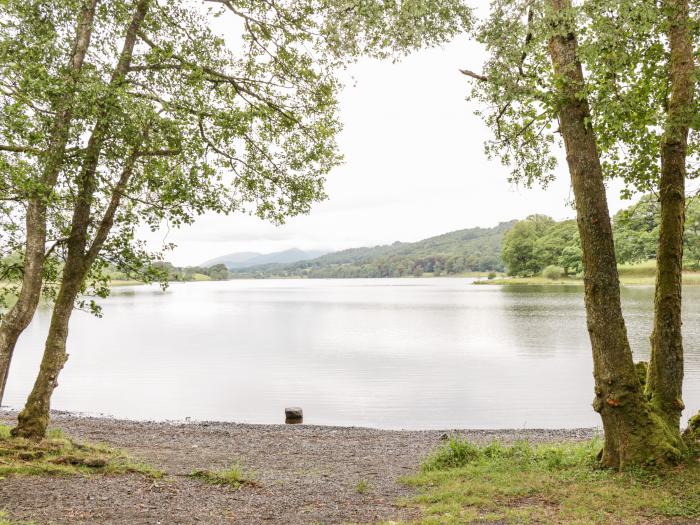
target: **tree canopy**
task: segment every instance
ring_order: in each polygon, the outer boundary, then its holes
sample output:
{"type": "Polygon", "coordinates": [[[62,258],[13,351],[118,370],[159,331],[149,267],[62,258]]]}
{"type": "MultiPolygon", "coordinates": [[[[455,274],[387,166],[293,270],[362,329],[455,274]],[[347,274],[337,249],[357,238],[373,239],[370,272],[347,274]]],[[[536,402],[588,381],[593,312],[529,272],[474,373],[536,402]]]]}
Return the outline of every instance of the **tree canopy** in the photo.
{"type": "Polygon", "coordinates": [[[1,4],[0,45],[3,108],[0,120],[0,188],[7,197],[2,201],[3,253],[23,254],[20,297],[0,326],[0,394],[3,388],[14,344],[35,313],[40,286],[56,300],[40,372],[15,433],[34,437],[44,435],[55,380],[67,358],[65,348],[69,321],[74,304],[99,312],[96,302],[82,297],[108,294],[108,268],[143,279],[166,278],[167,272],[152,263],[162,258],[161,253],[150,253],[138,236],[139,228],[175,227],[190,223],[204,212],[253,214],[278,224],[288,217],[309,212],[311,204],[324,198],[325,176],[342,160],[335,139],[341,127],[338,117],[339,68],[361,55],[397,58],[413,49],[442,43],[469,27],[471,12],[460,0],[363,1],[356,4],[310,0],[271,2],[221,0],[208,2],[171,0],[58,0],[51,2],[7,0],[1,4]]]}

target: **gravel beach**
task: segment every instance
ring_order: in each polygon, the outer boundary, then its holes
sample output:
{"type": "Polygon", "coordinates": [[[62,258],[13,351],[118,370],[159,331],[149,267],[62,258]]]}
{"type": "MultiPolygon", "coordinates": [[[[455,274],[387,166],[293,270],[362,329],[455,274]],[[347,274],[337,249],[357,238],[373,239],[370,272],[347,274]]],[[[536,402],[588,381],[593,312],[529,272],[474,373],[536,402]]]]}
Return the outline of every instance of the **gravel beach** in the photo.
{"type": "MultiPolygon", "coordinates": [[[[36,524],[247,524],[317,524],[370,523],[382,520],[403,520],[417,517],[417,509],[399,504],[413,493],[398,480],[415,471],[423,457],[441,444],[444,434],[462,436],[478,442],[528,440],[532,442],[561,442],[590,439],[597,429],[535,430],[479,430],[393,431],[361,428],[300,425],[257,425],[215,422],[143,422],[54,413],[52,423],[73,439],[105,443],[123,449],[131,456],[165,472],[164,479],[152,480],[139,475],[51,477],[47,476],[10,477],[0,480],[0,506],[16,521],[32,520],[36,524]],[[206,484],[186,476],[196,469],[225,469],[234,463],[240,465],[257,483],[236,489],[206,484]],[[356,490],[359,481],[366,482],[368,489],[361,494],[356,490]]],[[[0,423],[12,424],[16,413],[4,410],[0,415],[0,423]]]]}

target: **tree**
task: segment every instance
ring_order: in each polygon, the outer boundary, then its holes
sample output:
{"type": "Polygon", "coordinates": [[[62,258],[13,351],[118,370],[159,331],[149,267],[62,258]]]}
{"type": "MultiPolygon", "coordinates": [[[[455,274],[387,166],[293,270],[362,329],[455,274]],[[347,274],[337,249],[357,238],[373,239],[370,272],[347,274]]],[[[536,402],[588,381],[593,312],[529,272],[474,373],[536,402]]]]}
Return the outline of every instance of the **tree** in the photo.
{"type": "Polygon", "coordinates": [[[685,249],[684,253],[685,263],[687,267],[696,271],[700,271],[700,199],[696,198],[691,200],[686,208],[685,227],[685,249]]]}
{"type": "Polygon", "coordinates": [[[678,428],[684,405],[682,398],[682,385],[684,376],[681,309],[684,228],[685,212],[685,185],[689,130],[696,108],[693,103],[695,76],[694,56],[691,33],[688,0],[666,0],[661,4],[666,15],[667,30],[670,52],[670,97],[663,137],[661,141],[661,163],[659,187],[661,206],[661,218],[657,256],[657,270],[655,294],[654,326],[651,338],[652,348],[648,369],[646,390],[651,402],[673,427],[678,428]]]}
{"type": "MultiPolygon", "coordinates": [[[[0,44],[3,106],[2,113],[2,137],[10,142],[0,146],[0,151],[5,152],[1,160],[4,175],[0,183],[5,199],[26,204],[22,283],[16,302],[0,321],[0,403],[3,396],[11,359],[19,336],[30,323],[39,302],[42,285],[47,234],[47,207],[65,160],[84,61],[91,41],[97,1],[93,0],[78,6],[57,5],[54,9],[44,10],[35,2],[7,2],[3,4],[4,16],[0,44]],[[62,41],[57,22],[72,10],[77,11],[75,28],[69,39],[62,41]]],[[[4,230],[11,250],[18,249],[18,243],[13,237],[18,229],[10,227],[4,230]]],[[[10,225],[17,210],[6,206],[4,211],[10,225]]]]}
{"type": "Polygon", "coordinates": [[[208,274],[212,279],[219,280],[227,280],[229,273],[227,267],[223,264],[218,264],[208,268],[208,274]]]}
{"type": "MultiPolygon", "coordinates": [[[[3,135],[17,139],[4,148],[3,160],[14,168],[2,175],[2,186],[16,193],[17,210],[36,193],[45,195],[46,216],[27,224],[25,259],[29,259],[30,224],[56,231],[56,240],[46,253],[40,241],[35,260],[46,271],[47,254],[61,262],[54,307],[40,371],[13,434],[33,438],[45,435],[51,396],[67,358],[66,341],[71,314],[75,305],[99,311],[89,295],[107,295],[106,267],[150,279],[165,273],[153,265],[162,256],[148,253],[136,237],[138,225],[188,224],[204,211],[253,213],[274,223],[309,210],[312,203],[323,198],[324,176],[341,160],[334,139],[340,127],[337,118],[337,68],[360,54],[397,57],[417,47],[442,43],[467,27],[470,11],[458,0],[433,0],[401,2],[370,1],[350,10],[345,3],[298,0],[253,3],[223,0],[205,14],[197,1],[145,0],[108,2],[65,0],[53,2],[4,2],[2,51],[22,45],[39,57],[44,50],[43,30],[31,24],[48,16],[56,44],[41,65],[43,94],[49,101],[70,99],[75,117],[61,129],[67,128],[60,164],[49,181],[36,176],[36,169],[44,165],[44,151],[53,143],[44,121],[43,100],[23,83],[6,95],[13,103],[13,115],[22,127],[5,118],[3,135]],[[68,47],[65,34],[83,34],[88,25],[94,37],[94,46],[84,38],[86,74],[65,73],[70,82],[59,82],[63,69],[56,66],[68,47]],[[233,46],[210,29],[211,16],[226,16],[245,44],[233,46]],[[27,43],[22,37],[27,31],[37,37],[27,43]]],[[[31,289],[26,270],[21,288],[31,289]]]]}
{"type": "Polygon", "coordinates": [[[656,257],[659,234],[659,223],[660,213],[658,200],[653,194],[647,194],[636,204],[617,213],[613,218],[613,229],[618,263],[631,263],[647,261],[656,257]]]}
{"type": "Polygon", "coordinates": [[[580,273],[583,269],[582,260],[582,251],[580,247],[580,242],[578,242],[564,247],[559,258],[559,265],[564,268],[565,274],[573,273],[576,274],[580,273]]]}
{"type": "Polygon", "coordinates": [[[660,216],[658,242],[656,252],[657,266],[652,347],[645,392],[659,413],[673,427],[679,426],[682,409],[683,352],[681,329],[683,247],[685,206],[685,177],[698,174],[698,162],[694,155],[699,145],[697,119],[699,106],[695,93],[697,86],[693,47],[697,46],[699,33],[695,30],[698,6],[685,0],[664,0],[660,2],[625,2],[611,7],[604,2],[591,2],[590,13],[593,22],[586,64],[597,63],[592,93],[599,107],[597,118],[606,171],[621,174],[628,185],[628,191],[654,191],[658,194],[660,216]]]}
{"type": "Polygon", "coordinates": [[[596,99],[613,99],[611,104],[601,104],[601,119],[609,124],[601,127],[603,151],[608,169],[620,172],[632,190],[657,191],[659,203],[659,231],[656,251],[657,269],[654,305],[654,326],[651,338],[652,347],[645,392],[658,412],[674,429],[679,426],[682,409],[683,349],[681,330],[681,307],[685,197],[685,178],[698,172],[697,158],[693,154],[699,146],[697,121],[698,109],[696,76],[693,47],[698,45],[698,33],[694,28],[699,8],[685,0],[665,0],[658,3],[636,2],[621,5],[611,10],[598,3],[593,8],[597,26],[591,52],[607,49],[597,82],[596,99]],[[633,155],[620,155],[621,151],[632,151],[633,155]]]}
{"type": "Polygon", "coordinates": [[[547,263],[538,258],[536,249],[538,241],[555,225],[554,220],[549,217],[541,215],[532,215],[517,223],[504,236],[501,252],[501,257],[508,269],[508,275],[529,276],[539,273],[547,263]]]}
{"type": "MultiPolygon", "coordinates": [[[[484,116],[495,133],[486,149],[512,167],[512,180],[530,185],[539,180],[545,184],[552,179],[556,158],[552,150],[558,142],[554,129],[562,135],[574,195],[583,261],[586,314],[594,362],[595,393],[594,408],[601,416],[605,433],[605,441],[601,459],[604,465],[620,468],[636,464],[673,462],[679,460],[683,447],[679,431],[649,398],[636,372],[621,310],[619,281],[604,182],[605,171],[600,152],[604,151],[606,134],[601,128],[618,125],[619,121],[606,119],[607,113],[588,101],[599,102],[590,92],[601,93],[584,76],[582,62],[590,49],[580,47],[578,34],[582,29],[595,30],[597,17],[586,12],[588,5],[574,8],[569,0],[547,0],[542,3],[521,2],[495,3],[488,18],[477,34],[491,54],[483,75],[464,70],[465,74],[477,80],[474,96],[496,109],[484,116]]],[[[597,62],[604,64],[608,55],[598,49],[597,62]]],[[[596,61],[585,63],[595,71],[590,76],[598,79],[596,61]]],[[[608,39],[620,39],[620,34],[607,34],[608,39]]]]}
{"type": "Polygon", "coordinates": [[[545,234],[536,241],[533,253],[534,257],[542,267],[551,265],[563,267],[565,275],[568,275],[570,268],[577,274],[577,268],[581,267],[580,258],[577,260],[573,258],[577,251],[580,253],[580,242],[576,222],[572,220],[558,222],[550,228],[549,228],[545,234]],[[569,249],[565,258],[564,251],[569,249]]]}
{"type": "MultiPolygon", "coordinates": [[[[633,263],[656,259],[659,240],[659,233],[661,218],[660,210],[661,206],[657,196],[653,194],[645,194],[639,202],[617,213],[613,219],[613,229],[618,263],[633,263]]],[[[684,267],[691,269],[699,269],[700,229],[698,218],[700,211],[700,199],[688,199],[685,209],[684,238],[684,267]]]]}

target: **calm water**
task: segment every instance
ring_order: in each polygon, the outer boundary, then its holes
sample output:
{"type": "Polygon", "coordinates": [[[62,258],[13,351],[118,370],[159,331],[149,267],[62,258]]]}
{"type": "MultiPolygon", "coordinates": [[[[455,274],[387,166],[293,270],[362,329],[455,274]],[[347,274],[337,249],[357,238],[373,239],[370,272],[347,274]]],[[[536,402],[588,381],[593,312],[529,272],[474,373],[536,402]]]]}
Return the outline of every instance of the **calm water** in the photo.
{"type": "MultiPolygon", "coordinates": [[[[580,287],[521,287],[477,286],[464,279],[382,280],[270,280],[174,284],[165,293],[150,287],[118,288],[105,303],[103,320],[81,312],[75,313],[69,340],[69,359],[54,397],[53,408],[139,419],[208,419],[263,423],[282,422],[284,406],[302,405],[307,423],[369,426],[387,428],[427,428],[570,427],[598,425],[598,418],[589,406],[593,396],[592,366],[580,287]]],[[[19,408],[32,385],[50,315],[44,309],[22,338],[13,366],[5,402],[19,408]]],[[[700,409],[700,287],[685,289],[686,401],[688,415],[700,409]]],[[[636,358],[648,358],[653,289],[647,286],[624,289],[625,314],[636,358]]]]}

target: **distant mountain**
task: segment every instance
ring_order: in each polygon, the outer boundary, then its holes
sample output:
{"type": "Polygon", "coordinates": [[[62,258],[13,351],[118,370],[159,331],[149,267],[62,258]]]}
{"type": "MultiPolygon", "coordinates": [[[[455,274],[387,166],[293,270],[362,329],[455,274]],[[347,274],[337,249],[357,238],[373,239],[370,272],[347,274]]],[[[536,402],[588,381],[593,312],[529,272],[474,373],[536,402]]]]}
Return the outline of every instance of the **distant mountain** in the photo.
{"type": "Polygon", "coordinates": [[[233,268],[233,277],[299,277],[322,278],[347,277],[398,277],[408,275],[420,275],[427,272],[438,275],[459,273],[469,271],[503,271],[503,264],[500,257],[500,247],[503,236],[517,221],[509,221],[492,228],[472,228],[452,232],[411,243],[397,242],[393,244],[349,249],[324,255],[313,259],[284,264],[279,261],[256,265],[245,263],[245,267],[233,268]]]}
{"type": "Polygon", "coordinates": [[[238,270],[256,266],[271,264],[289,264],[301,261],[317,258],[328,252],[316,250],[306,251],[294,248],[287,250],[265,254],[250,252],[239,252],[221,256],[202,263],[200,266],[209,267],[218,264],[225,264],[229,270],[238,270]]]}
{"type": "Polygon", "coordinates": [[[199,266],[204,267],[209,267],[213,266],[217,264],[224,264],[228,266],[230,264],[235,264],[242,263],[255,257],[261,256],[262,254],[255,252],[236,252],[211,259],[199,265],[199,266]]]}

